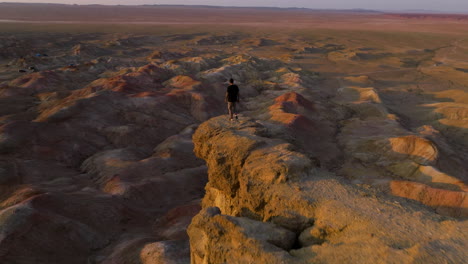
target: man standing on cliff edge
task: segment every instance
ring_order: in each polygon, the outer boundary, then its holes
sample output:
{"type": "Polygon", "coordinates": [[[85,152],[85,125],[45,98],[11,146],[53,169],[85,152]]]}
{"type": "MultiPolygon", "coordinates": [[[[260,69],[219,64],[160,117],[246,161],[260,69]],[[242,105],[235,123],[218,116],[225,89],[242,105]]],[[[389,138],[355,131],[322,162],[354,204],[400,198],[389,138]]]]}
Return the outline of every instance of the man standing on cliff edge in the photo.
{"type": "Polygon", "coordinates": [[[234,121],[234,116],[236,120],[238,120],[238,116],[236,112],[236,103],[239,102],[239,90],[238,86],[234,84],[234,80],[231,78],[229,81],[230,85],[227,88],[226,96],[225,97],[225,101],[228,105],[228,109],[230,117],[230,121],[234,121]]]}

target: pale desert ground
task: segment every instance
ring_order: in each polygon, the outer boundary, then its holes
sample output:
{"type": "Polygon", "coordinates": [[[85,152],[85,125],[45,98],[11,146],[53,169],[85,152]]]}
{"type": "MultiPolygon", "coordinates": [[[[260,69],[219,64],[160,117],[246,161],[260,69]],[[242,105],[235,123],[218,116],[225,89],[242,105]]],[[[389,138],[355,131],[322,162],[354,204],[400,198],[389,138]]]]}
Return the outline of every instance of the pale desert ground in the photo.
{"type": "Polygon", "coordinates": [[[119,7],[5,4],[0,6],[0,263],[104,263],[108,264],[239,263],[466,263],[468,256],[468,46],[468,15],[388,14],[376,12],[315,11],[302,9],[230,8],[166,6],[119,7]],[[228,78],[234,78],[241,89],[240,120],[229,122],[224,96],[228,78]]]}

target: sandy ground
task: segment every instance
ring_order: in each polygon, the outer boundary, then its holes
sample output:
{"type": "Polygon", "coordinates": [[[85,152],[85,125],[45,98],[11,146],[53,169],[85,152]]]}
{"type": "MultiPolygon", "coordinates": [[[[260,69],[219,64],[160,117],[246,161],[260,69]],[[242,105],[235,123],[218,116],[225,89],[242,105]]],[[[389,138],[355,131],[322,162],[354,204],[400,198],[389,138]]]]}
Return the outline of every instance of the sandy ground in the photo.
{"type": "Polygon", "coordinates": [[[454,32],[464,29],[468,24],[468,15],[436,15],[388,14],[376,12],[331,11],[320,11],[304,9],[247,8],[197,7],[167,6],[87,6],[28,4],[30,5],[2,3],[0,7],[0,21],[6,22],[45,23],[73,23],[152,24],[156,25],[165,24],[197,24],[213,24],[260,27],[307,28],[375,30],[383,31],[387,30],[429,32],[454,32]]]}

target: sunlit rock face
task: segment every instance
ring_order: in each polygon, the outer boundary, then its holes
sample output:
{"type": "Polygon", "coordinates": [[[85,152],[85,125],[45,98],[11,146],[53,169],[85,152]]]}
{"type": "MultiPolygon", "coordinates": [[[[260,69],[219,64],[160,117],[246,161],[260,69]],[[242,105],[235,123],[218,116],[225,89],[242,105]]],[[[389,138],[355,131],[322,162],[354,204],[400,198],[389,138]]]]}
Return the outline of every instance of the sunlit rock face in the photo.
{"type": "MultiPolygon", "coordinates": [[[[433,256],[433,245],[424,241],[442,241],[453,253],[453,257],[461,261],[465,254],[458,243],[445,241],[447,235],[465,240],[467,236],[455,230],[466,228],[466,222],[446,220],[423,207],[401,199],[394,199],[373,190],[351,185],[336,174],[317,167],[314,160],[297,151],[294,146],[281,139],[273,137],[270,130],[257,121],[245,118],[233,125],[222,116],[203,123],[194,134],[195,154],[207,162],[209,179],[202,204],[203,210],[193,219],[189,229],[192,263],[216,263],[261,260],[270,263],[307,263],[319,259],[324,262],[338,263],[349,260],[351,251],[353,261],[372,263],[383,257],[389,262],[396,261],[411,262],[415,258],[423,260],[433,256]],[[405,247],[412,250],[400,250],[405,247]]],[[[462,208],[467,205],[461,192],[434,189],[415,182],[390,181],[389,185],[392,193],[398,196],[418,200],[436,208],[439,213],[466,218],[466,212],[462,208]]],[[[387,144],[390,148],[414,157],[419,162],[428,162],[437,155],[429,141],[422,140],[419,147],[417,138],[405,138],[416,145],[399,149],[398,144],[387,144]]],[[[447,256],[440,252],[434,258],[443,259],[447,256]]],[[[395,157],[389,155],[388,159],[394,162],[395,157]]]]}

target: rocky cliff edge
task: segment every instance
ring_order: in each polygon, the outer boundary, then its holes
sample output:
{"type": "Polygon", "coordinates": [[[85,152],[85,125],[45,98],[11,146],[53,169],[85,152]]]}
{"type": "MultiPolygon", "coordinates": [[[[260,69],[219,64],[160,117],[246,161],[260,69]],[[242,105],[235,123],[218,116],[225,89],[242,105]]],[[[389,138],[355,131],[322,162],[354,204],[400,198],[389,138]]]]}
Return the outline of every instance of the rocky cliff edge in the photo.
{"type": "Polygon", "coordinates": [[[192,264],[211,263],[462,263],[467,260],[468,222],[436,214],[430,208],[405,199],[388,195],[373,189],[351,184],[346,180],[316,166],[316,162],[284,140],[276,138],[262,122],[243,118],[237,123],[230,123],[225,115],[212,119],[202,124],[193,136],[196,155],[207,162],[209,179],[202,204],[203,210],[193,219],[189,229],[192,264]]]}

